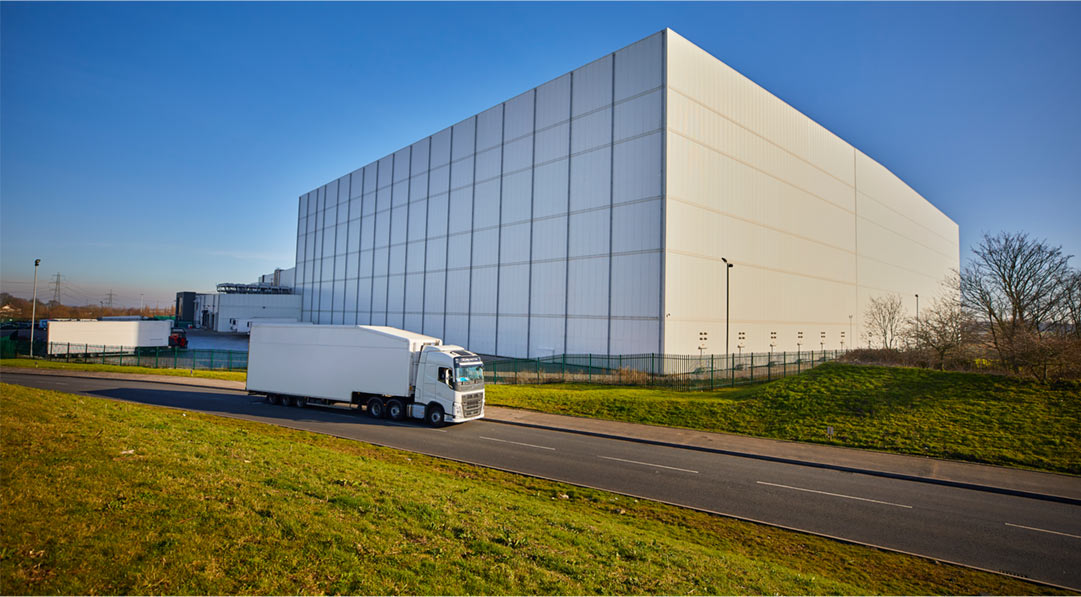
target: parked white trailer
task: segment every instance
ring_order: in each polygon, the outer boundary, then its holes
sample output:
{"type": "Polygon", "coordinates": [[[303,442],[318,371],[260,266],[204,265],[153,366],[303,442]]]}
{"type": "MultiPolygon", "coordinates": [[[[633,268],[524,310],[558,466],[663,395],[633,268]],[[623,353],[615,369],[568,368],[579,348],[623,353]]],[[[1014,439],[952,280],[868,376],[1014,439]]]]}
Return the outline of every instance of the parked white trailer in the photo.
{"type": "Polygon", "coordinates": [[[260,323],[297,323],[297,318],[257,318],[243,319],[231,318],[229,321],[229,327],[230,331],[245,334],[250,334],[252,325],[260,323]]]}
{"type": "Polygon", "coordinates": [[[47,328],[48,350],[49,354],[60,354],[90,352],[118,352],[136,348],[159,347],[168,347],[172,324],[170,320],[155,320],[63,321],[55,320],[50,322],[47,328]]]}
{"type": "Polygon", "coordinates": [[[432,425],[463,422],[484,417],[483,362],[477,355],[458,346],[443,345],[440,339],[386,326],[360,326],[253,323],[249,345],[247,387],[248,393],[265,395],[270,402],[303,407],[312,403],[343,403],[366,409],[371,417],[396,419],[422,418],[432,425]]]}

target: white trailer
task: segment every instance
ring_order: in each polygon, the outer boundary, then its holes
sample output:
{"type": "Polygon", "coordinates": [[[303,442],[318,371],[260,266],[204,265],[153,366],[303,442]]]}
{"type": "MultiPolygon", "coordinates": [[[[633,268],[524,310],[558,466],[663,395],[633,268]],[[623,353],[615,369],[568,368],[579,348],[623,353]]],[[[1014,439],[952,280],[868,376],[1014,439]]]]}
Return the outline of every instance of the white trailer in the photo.
{"type": "Polygon", "coordinates": [[[231,318],[229,321],[229,327],[230,331],[245,334],[250,334],[252,325],[260,323],[297,323],[297,318],[257,318],[243,319],[231,318]]]}
{"type": "Polygon", "coordinates": [[[484,417],[483,363],[477,355],[458,346],[443,345],[440,339],[386,326],[360,326],[254,323],[249,344],[247,387],[248,393],[265,395],[271,403],[303,407],[309,404],[346,404],[367,410],[370,417],[395,419],[422,418],[432,425],[463,422],[484,417]]]}
{"type": "Polygon", "coordinates": [[[50,322],[47,329],[48,349],[49,354],[59,354],[93,352],[121,352],[137,348],[158,347],[168,347],[172,324],[170,320],[155,320],[63,321],[55,320],[50,322]]]}

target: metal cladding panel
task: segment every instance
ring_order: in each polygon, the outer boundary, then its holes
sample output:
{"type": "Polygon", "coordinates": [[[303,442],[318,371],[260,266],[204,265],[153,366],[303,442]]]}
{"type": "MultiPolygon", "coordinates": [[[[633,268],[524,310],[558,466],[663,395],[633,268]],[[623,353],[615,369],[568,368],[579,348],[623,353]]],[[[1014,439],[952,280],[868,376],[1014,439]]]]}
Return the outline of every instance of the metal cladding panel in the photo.
{"type": "Polygon", "coordinates": [[[536,127],[538,131],[554,124],[567,120],[570,116],[570,97],[571,75],[567,74],[548,82],[536,88],[536,127]]]}
{"type": "Polygon", "coordinates": [[[470,350],[484,354],[494,354],[496,349],[495,340],[496,317],[492,315],[480,316],[475,315],[470,319],[469,341],[468,345],[470,350]]]}
{"type": "Polygon", "coordinates": [[[568,278],[567,307],[569,315],[607,317],[609,309],[609,298],[608,294],[609,286],[609,258],[606,256],[594,258],[573,259],[568,262],[568,278]]]}
{"type": "Polygon", "coordinates": [[[466,186],[472,185],[474,181],[474,158],[471,154],[465,158],[454,162],[451,166],[450,172],[451,182],[450,186],[452,190],[457,190],[466,186]]]}
{"type": "Polygon", "coordinates": [[[536,315],[543,315],[562,316],[566,311],[566,261],[551,261],[549,262],[533,262],[531,274],[531,314],[536,315]]]}
{"type": "Polygon", "coordinates": [[[335,240],[335,255],[343,256],[347,248],[348,236],[348,223],[340,223],[336,225],[335,240]]]}
{"type": "Polygon", "coordinates": [[[346,277],[352,279],[359,277],[359,266],[360,252],[354,251],[346,255],[346,277]]]}
{"type": "Polygon", "coordinates": [[[393,154],[377,161],[378,166],[377,179],[377,191],[392,184],[393,180],[393,173],[394,157],[393,154]]]}
{"type": "Polygon", "coordinates": [[[566,257],[567,251],[567,216],[559,216],[553,218],[549,218],[533,221],[532,247],[532,258],[535,262],[550,259],[562,259],[566,257]]]}
{"type": "Polygon", "coordinates": [[[468,231],[472,229],[473,219],[473,187],[455,190],[450,193],[450,211],[448,219],[448,230],[450,234],[454,234],[468,231]]]}
{"type": "Polygon", "coordinates": [[[403,181],[394,183],[392,191],[392,204],[395,206],[403,206],[407,204],[409,200],[409,184],[407,179],[403,181]]]}
{"type": "Polygon", "coordinates": [[[571,153],[575,154],[609,144],[612,140],[612,111],[609,106],[588,114],[574,119],[571,125],[571,153]]]}
{"type": "Polygon", "coordinates": [[[409,273],[423,272],[425,268],[425,264],[426,242],[423,240],[408,243],[406,250],[406,272],[409,273]]]}
{"type": "Polygon", "coordinates": [[[605,208],[592,211],[570,214],[570,236],[569,253],[572,258],[584,256],[607,255],[609,251],[610,220],[611,216],[609,208],[605,208]]]}
{"type": "Polygon", "coordinates": [[[499,261],[503,264],[528,262],[530,258],[530,245],[531,237],[529,221],[519,224],[503,226],[499,235],[499,261]]]}
{"type": "Polygon", "coordinates": [[[469,342],[469,322],[468,315],[448,314],[445,316],[445,330],[443,340],[445,345],[450,344],[468,346],[469,342]]]}
{"type": "Polygon", "coordinates": [[[567,157],[569,150],[569,139],[570,123],[564,123],[542,130],[538,130],[535,136],[535,163],[539,165],[553,160],[567,157]]]}
{"type": "Polygon", "coordinates": [[[612,215],[612,250],[615,253],[621,252],[662,249],[659,223],[662,216],[662,203],[659,199],[649,201],[618,205],[613,208],[612,215]]]}
{"type": "Polygon", "coordinates": [[[447,269],[462,268],[468,268],[470,265],[470,254],[472,242],[472,233],[468,233],[451,235],[447,240],[447,269]]]}
{"type": "Polygon", "coordinates": [[[423,315],[420,313],[409,313],[407,312],[404,317],[404,321],[402,326],[404,329],[417,330],[421,330],[423,325],[423,315]]]}
{"type": "MultiPolygon", "coordinates": [[[[404,310],[405,292],[405,276],[401,274],[397,274],[388,276],[388,283],[387,304],[389,312],[400,312],[404,310]]],[[[393,327],[401,327],[400,325],[393,327]]]]}
{"type": "Polygon", "coordinates": [[[399,311],[394,312],[388,312],[386,319],[386,325],[391,327],[402,328],[404,327],[404,313],[399,311]]]}
{"type": "Polygon", "coordinates": [[[609,205],[611,200],[611,147],[606,147],[571,157],[570,211],[574,211],[594,207],[609,205]]]}
{"type": "Polygon", "coordinates": [[[373,252],[373,276],[384,276],[388,273],[389,261],[389,247],[382,247],[380,248],[376,248],[373,252]]]}
{"type": "Polygon", "coordinates": [[[668,85],[676,96],[692,97],[698,102],[749,131],[754,131],[762,138],[789,151],[849,185],[853,183],[851,146],[829,131],[714,57],[669,29],[668,33],[667,68],[668,85]]]}
{"type": "Polygon", "coordinates": [[[376,189],[378,169],[378,163],[373,163],[363,167],[363,193],[373,193],[376,189]]]}
{"type": "Polygon", "coordinates": [[[446,286],[446,313],[468,314],[469,310],[469,300],[470,272],[467,270],[454,270],[447,272],[448,278],[446,286]]]}
{"type": "Polygon", "coordinates": [[[475,185],[473,217],[472,228],[483,228],[498,225],[500,216],[500,181],[499,178],[475,185]]]}
{"type": "Polygon", "coordinates": [[[392,161],[394,173],[393,176],[393,181],[397,183],[409,179],[411,157],[410,152],[410,148],[406,147],[394,153],[392,161]]]}
{"type": "Polygon", "coordinates": [[[371,277],[374,273],[374,250],[362,250],[360,254],[359,265],[359,277],[371,277]]]}
{"type": "Polygon", "coordinates": [[[372,278],[362,278],[358,279],[357,301],[356,310],[359,315],[361,323],[370,323],[369,315],[372,307],[371,298],[373,293],[372,278]]]}
{"type": "Polygon", "coordinates": [[[509,141],[533,132],[533,118],[534,96],[535,91],[531,90],[505,102],[504,107],[504,128],[503,135],[504,141],[509,141]]]}
{"type": "Polygon", "coordinates": [[[388,272],[391,274],[400,274],[405,272],[405,245],[400,244],[389,247],[388,272]]]}
{"type": "Polygon", "coordinates": [[[525,356],[527,352],[526,340],[528,336],[528,327],[529,321],[527,317],[513,316],[503,316],[499,317],[498,326],[497,353],[505,355],[518,355],[525,356]]]}
{"type": "Polygon", "coordinates": [[[373,313],[385,313],[387,308],[387,303],[388,281],[387,276],[377,276],[373,278],[372,299],[372,309],[373,313]]]}
{"type": "Polygon", "coordinates": [[[502,146],[495,147],[479,151],[476,157],[476,162],[475,181],[485,181],[499,176],[502,171],[502,146]]]}
{"type": "Polygon", "coordinates": [[[444,193],[443,194],[433,195],[428,202],[428,236],[432,238],[445,235],[446,231],[448,214],[448,194],[444,193]]]}
{"type": "Polygon", "coordinates": [[[424,306],[425,313],[437,313],[442,314],[444,306],[444,301],[446,277],[446,272],[441,271],[427,273],[425,277],[424,306]]]}
{"type": "Polygon", "coordinates": [[[410,241],[423,240],[427,235],[427,199],[422,199],[412,203],[408,207],[408,216],[407,220],[408,232],[408,238],[410,241]]]}
{"type": "Polygon", "coordinates": [[[529,321],[529,357],[536,357],[550,356],[564,353],[566,321],[563,316],[553,317],[545,317],[534,314],[529,321]]]}
{"type": "Polygon", "coordinates": [[[448,192],[450,188],[450,165],[442,165],[444,166],[435,167],[430,171],[428,183],[429,185],[428,191],[431,196],[448,192]]]}
{"type": "Polygon", "coordinates": [[[572,100],[573,116],[578,116],[612,103],[612,56],[608,55],[574,71],[573,70],[572,100]]]}
{"type": "Polygon", "coordinates": [[[445,337],[443,326],[444,318],[443,313],[441,311],[432,313],[434,312],[429,311],[424,314],[423,319],[423,333],[439,337],[445,337]]]}
{"type": "Polygon", "coordinates": [[[357,315],[354,311],[346,310],[343,317],[343,324],[348,326],[357,324],[357,315]]]}
{"type": "Polygon", "coordinates": [[[663,90],[659,89],[645,95],[615,105],[615,114],[614,133],[616,142],[663,129],[664,123],[663,90]]]}
{"type": "Polygon", "coordinates": [[[366,193],[362,198],[362,217],[366,218],[372,215],[376,212],[377,204],[377,193],[373,192],[371,193],[366,193]]]}
{"type": "MultiPolygon", "coordinates": [[[[954,249],[959,226],[887,169],[857,150],[855,154],[855,161],[859,192],[885,208],[903,216],[912,226],[907,229],[921,235],[918,239],[932,244],[935,248],[947,253],[954,249]]],[[[861,201],[859,214],[864,217],[866,201],[861,201]]]]}
{"type": "Polygon", "coordinates": [[[615,100],[619,101],[657,87],[663,85],[664,61],[664,32],[658,32],[615,53],[615,100]]]}
{"type": "Polygon", "coordinates": [[[332,281],[326,280],[319,284],[319,309],[326,312],[332,308],[333,295],[332,288],[332,281]]]}
{"type": "Polygon", "coordinates": [[[606,354],[608,350],[608,320],[599,318],[581,318],[569,317],[567,328],[567,344],[566,353],[571,354],[606,354]]]}
{"type": "Polygon", "coordinates": [[[953,239],[938,234],[932,227],[913,217],[911,211],[894,209],[885,203],[861,191],[858,196],[859,206],[858,242],[861,256],[876,258],[890,263],[903,264],[912,262],[923,263],[939,259],[956,259],[956,231],[953,239]]]}
{"type": "Polygon", "coordinates": [[[414,176],[420,174],[428,169],[428,162],[431,138],[429,137],[415,143],[411,147],[410,170],[410,174],[414,176]]]}
{"type": "Polygon", "coordinates": [[[531,215],[532,199],[532,171],[524,171],[504,176],[502,182],[501,216],[503,223],[510,223],[528,221],[531,215]]]}
{"type": "Polygon", "coordinates": [[[344,286],[344,299],[343,308],[348,311],[355,312],[357,305],[357,285],[356,280],[348,280],[344,286]]]}
{"type": "Polygon", "coordinates": [[[502,143],[503,135],[502,127],[503,113],[503,105],[501,104],[488,109],[477,116],[477,133],[476,142],[478,152],[494,147],[498,147],[502,143]]]}
{"type": "Polygon", "coordinates": [[[482,230],[476,230],[473,235],[472,260],[473,268],[498,264],[499,258],[499,228],[489,228],[482,230]]]}
{"type": "Polygon", "coordinates": [[[498,269],[494,267],[473,267],[471,284],[472,291],[470,312],[474,314],[496,314],[496,302],[498,269]]]}
{"type": "Polygon", "coordinates": [[[432,169],[449,164],[450,160],[450,152],[451,128],[447,128],[431,137],[431,165],[432,169]]]}
{"type": "Polygon", "coordinates": [[[407,241],[408,221],[408,206],[404,203],[403,205],[394,207],[391,211],[390,227],[391,229],[390,244],[397,244],[407,241]]]}
{"type": "Polygon", "coordinates": [[[533,135],[528,135],[517,140],[508,142],[503,146],[502,163],[502,173],[517,172],[526,169],[531,168],[533,163],[533,135]]]}
{"type": "Polygon", "coordinates": [[[476,117],[472,117],[453,126],[452,153],[452,161],[456,161],[466,156],[474,154],[475,149],[474,145],[476,128],[476,117]]]}
{"type": "Polygon", "coordinates": [[[500,266],[499,279],[498,313],[502,314],[523,315],[527,314],[529,309],[529,288],[530,268],[529,264],[500,266]]]}
{"type": "Polygon", "coordinates": [[[369,250],[374,247],[375,239],[375,220],[371,217],[364,217],[360,223],[361,228],[360,239],[360,246],[362,250],[369,250]]]}
{"type": "Polygon", "coordinates": [[[428,193],[428,175],[426,171],[411,177],[408,187],[409,189],[409,201],[415,201],[427,197],[428,193]]]}
{"type": "Polygon", "coordinates": [[[656,317],[660,309],[661,252],[622,255],[613,255],[612,261],[611,308],[613,317],[656,317]]]}
{"type": "Polygon", "coordinates": [[[568,163],[566,159],[556,162],[537,167],[534,171],[534,196],[533,209],[534,219],[568,212],[568,163]]]}
{"type": "Polygon", "coordinates": [[[613,318],[611,322],[611,343],[613,354],[644,354],[657,352],[660,344],[660,326],[658,320],[633,320],[613,318]]]}
{"type": "Polygon", "coordinates": [[[426,244],[426,267],[428,271],[432,271],[445,269],[446,265],[446,241],[445,237],[439,237],[429,240],[426,244]]]}
{"type": "Polygon", "coordinates": [[[614,150],[612,202],[616,204],[648,198],[658,197],[662,196],[663,166],[663,135],[659,132],[646,136],[616,144],[614,150]]]}

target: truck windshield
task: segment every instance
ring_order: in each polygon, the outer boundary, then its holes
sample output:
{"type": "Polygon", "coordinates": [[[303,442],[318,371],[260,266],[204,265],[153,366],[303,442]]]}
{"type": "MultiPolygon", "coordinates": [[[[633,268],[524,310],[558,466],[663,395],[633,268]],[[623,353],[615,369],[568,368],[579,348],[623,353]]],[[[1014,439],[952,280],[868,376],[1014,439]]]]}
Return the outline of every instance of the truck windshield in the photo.
{"type": "Polygon", "coordinates": [[[484,382],[483,381],[483,368],[480,364],[479,365],[471,366],[458,367],[456,371],[456,380],[458,385],[464,385],[468,386],[484,382]]]}

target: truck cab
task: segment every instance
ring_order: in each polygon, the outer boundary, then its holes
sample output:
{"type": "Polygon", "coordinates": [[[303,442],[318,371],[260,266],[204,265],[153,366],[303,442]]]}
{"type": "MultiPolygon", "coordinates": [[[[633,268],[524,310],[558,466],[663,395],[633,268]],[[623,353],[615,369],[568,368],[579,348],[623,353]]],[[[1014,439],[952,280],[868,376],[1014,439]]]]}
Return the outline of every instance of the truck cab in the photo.
{"type": "Polygon", "coordinates": [[[459,346],[425,346],[421,352],[416,387],[410,415],[418,418],[423,417],[429,424],[456,423],[482,418],[484,412],[484,386],[483,363],[479,356],[459,346]]]}

